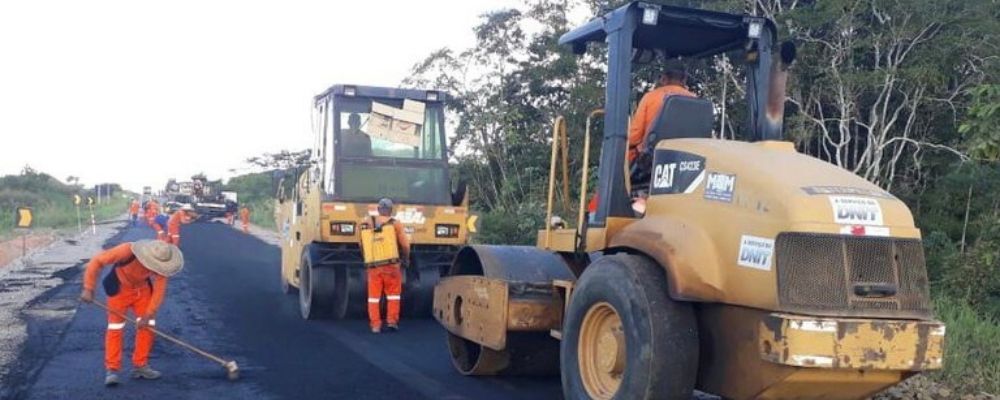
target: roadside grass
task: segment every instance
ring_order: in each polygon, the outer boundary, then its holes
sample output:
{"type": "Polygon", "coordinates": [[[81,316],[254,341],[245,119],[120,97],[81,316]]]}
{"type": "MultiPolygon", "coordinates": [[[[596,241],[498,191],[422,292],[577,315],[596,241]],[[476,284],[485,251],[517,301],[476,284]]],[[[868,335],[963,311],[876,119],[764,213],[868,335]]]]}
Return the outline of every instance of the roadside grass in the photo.
{"type": "MultiPolygon", "coordinates": [[[[68,195],[65,199],[41,202],[36,203],[31,209],[35,220],[33,229],[52,229],[57,230],[77,227],[77,211],[68,195]]],[[[124,214],[129,200],[118,196],[94,206],[94,214],[97,221],[106,220],[124,214]]],[[[14,229],[16,208],[0,204],[0,240],[16,235],[14,229]]],[[[88,206],[80,206],[80,220],[82,225],[85,229],[90,223],[90,212],[88,206]]]]}
{"type": "Polygon", "coordinates": [[[941,296],[934,301],[937,317],[947,325],[945,349],[945,367],[942,371],[928,374],[928,378],[954,389],[961,394],[979,394],[984,392],[995,395],[1000,394],[1000,321],[993,317],[985,316],[966,303],[941,296]]]}
{"type": "Polygon", "coordinates": [[[263,228],[274,229],[276,228],[274,218],[274,200],[268,199],[259,199],[246,204],[250,210],[250,222],[255,225],[259,226],[263,228]]]}

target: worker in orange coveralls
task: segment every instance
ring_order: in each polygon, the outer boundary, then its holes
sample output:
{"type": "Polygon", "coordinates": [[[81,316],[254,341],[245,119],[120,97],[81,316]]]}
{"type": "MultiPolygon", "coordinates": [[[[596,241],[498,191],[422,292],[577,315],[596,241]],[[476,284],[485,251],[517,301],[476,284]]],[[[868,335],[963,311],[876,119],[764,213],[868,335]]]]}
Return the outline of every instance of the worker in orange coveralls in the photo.
{"type": "MultiPolygon", "coordinates": [[[[124,315],[130,309],[136,317],[137,330],[132,360],[133,368],[131,372],[132,379],[158,379],[162,374],[149,366],[148,357],[154,343],[154,333],[148,328],[155,325],[155,316],[164,299],[168,278],[179,272],[183,267],[183,255],[177,247],[160,241],[143,240],[132,243],[124,243],[98,254],[87,263],[80,301],[94,302],[94,290],[102,268],[106,265],[115,265],[101,282],[108,297],[108,308],[124,315]]],[[[105,343],[106,386],[117,386],[120,382],[118,374],[121,369],[121,361],[123,330],[126,324],[124,319],[109,312],[105,343]]]]}
{"type": "Polygon", "coordinates": [[[241,208],[239,214],[241,223],[244,233],[249,233],[249,223],[250,211],[248,207],[245,206],[241,208]]]}
{"type": "Polygon", "coordinates": [[[140,204],[138,200],[132,197],[129,207],[129,211],[132,227],[135,227],[137,224],[137,220],[140,209],[140,204]]]}
{"type": "MultiPolygon", "coordinates": [[[[392,263],[367,267],[368,293],[368,311],[372,333],[381,333],[382,318],[380,307],[380,300],[384,293],[387,303],[387,314],[385,318],[387,327],[394,331],[399,329],[398,325],[402,290],[402,278],[401,263],[399,261],[392,263]]],[[[390,199],[384,198],[378,202],[377,210],[379,214],[373,219],[377,227],[387,224],[392,224],[396,235],[396,239],[402,261],[409,260],[410,252],[410,244],[405,234],[403,225],[399,222],[392,218],[393,210],[393,203],[390,199]]]]}
{"type": "Polygon", "coordinates": [[[662,108],[667,97],[676,96],[697,97],[686,87],[687,74],[684,64],[679,60],[669,60],[664,67],[659,78],[656,88],[646,93],[641,99],[634,113],[629,127],[627,156],[629,163],[634,162],[639,154],[646,149],[646,138],[662,108]]]}
{"type": "Polygon", "coordinates": [[[160,214],[158,202],[154,199],[152,199],[147,202],[146,209],[146,213],[145,215],[148,226],[153,227],[155,221],[155,217],[160,214]]]}
{"type": "Polygon", "coordinates": [[[188,224],[197,219],[197,213],[191,204],[184,204],[181,208],[170,217],[167,223],[167,229],[165,241],[179,247],[180,245],[180,229],[182,224],[188,224]]]}

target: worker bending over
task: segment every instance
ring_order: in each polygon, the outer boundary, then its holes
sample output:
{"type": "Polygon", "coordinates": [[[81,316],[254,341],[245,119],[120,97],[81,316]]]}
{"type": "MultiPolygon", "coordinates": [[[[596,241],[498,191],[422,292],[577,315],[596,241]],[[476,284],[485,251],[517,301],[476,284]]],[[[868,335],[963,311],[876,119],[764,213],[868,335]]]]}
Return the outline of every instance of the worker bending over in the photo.
{"type": "Polygon", "coordinates": [[[190,223],[197,219],[197,213],[193,207],[189,204],[184,204],[181,208],[170,217],[166,225],[167,231],[167,242],[179,247],[180,245],[180,237],[181,225],[190,223]]]}
{"type": "Polygon", "coordinates": [[[377,210],[379,215],[371,217],[362,224],[361,233],[363,259],[367,268],[368,294],[368,309],[371,331],[380,334],[383,320],[381,313],[380,304],[381,297],[385,294],[387,313],[385,318],[388,329],[398,330],[402,284],[401,264],[409,260],[410,246],[402,224],[392,218],[393,204],[390,199],[384,198],[378,202],[377,210]]]}
{"type": "Polygon", "coordinates": [[[163,214],[159,214],[154,218],[154,222],[152,228],[156,234],[156,239],[164,242],[171,243],[169,236],[166,232],[166,228],[169,221],[169,216],[163,214]]]}
{"type": "Polygon", "coordinates": [[[244,233],[249,233],[249,223],[250,211],[248,207],[245,206],[241,208],[239,214],[241,223],[244,233]]]}
{"type": "MultiPolygon", "coordinates": [[[[94,302],[94,289],[102,268],[106,265],[115,265],[101,282],[108,298],[107,308],[123,315],[131,309],[138,327],[132,359],[133,368],[131,375],[133,379],[158,379],[162,374],[149,366],[148,357],[153,345],[154,333],[148,328],[155,325],[155,315],[164,299],[168,279],[183,268],[183,255],[177,247],[160,241],[144,240],[131,243],[123,243],[93,257],[86,265],[81,301],[94,302]]],[[[118,374],[121,369],[122,333],[126,324],[122,317],[109,312],[105,343],[105,364],[106,370],[105,385],[114,386],[120,383],[118,374]]]]}

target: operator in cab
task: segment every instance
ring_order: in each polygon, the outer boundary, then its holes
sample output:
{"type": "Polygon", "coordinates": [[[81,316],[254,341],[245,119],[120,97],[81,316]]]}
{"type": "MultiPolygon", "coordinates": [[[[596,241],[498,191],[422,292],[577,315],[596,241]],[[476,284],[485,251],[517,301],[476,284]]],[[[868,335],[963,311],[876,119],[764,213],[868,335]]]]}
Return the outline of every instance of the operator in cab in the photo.
{"type": "Polygon", "coordinates": [[[342,151],[344,155],[356,157],[370,157],[372,154],[372,146],[370,137],[360,129],[361,123],[361,117],[356,113],[351,113],[348,118],[348,129],[344,130],[341,136],[342,144],[342,151]]]}
{"type": "Polygon", "coordinates": [[[393,218],[393,202],[386,197],[378,201],[377,209],[378,215],[372,216],[361,225],[361,234],[362,254],[367,271],[368,291],[368,313],[372,333],[381,333],[383,318],[381,314],[380,302],[383,295],[385,296],[387,313],[385,320],[387,328],[394,331],[398,330],[402,289],[402,265],[406,263],[410,256],[410,245],[402,224],[393,218]]]}
{"type": "MultiPolygon", "coordinates": [[[[632,117],[629,130],[627,159],[629,164],[629,170],[634,170],[634,164],[639,160],[639,155],[646,151],[646,139],[664,105],[666,99],[671,96],[678,96],[697,97],[687,88],[687,74],[685,64],[680,59],[672,59],[665,62],[656,87],[643,95],[632,117]]],[[[632,207],[638,216],[644,215],[646,199],[644,194],[633,199],[632,207]]],[[[588,203],[587,209],[591,216],[595,215],[599,199],[595,192],[588,203]]]]}
{"type": "Polygon", "coordinates": [[[646,150],[646,138],[663,106],[667,96],[677,96],[698,97],[689,91],[686,84],[687,78],[686,68],[679,59],[671,59],[666,62],[657,83],[657,87],[645,94],[641,99],[632,117],[628,139],[628,160],[630,164],[636,160],[639,154],[646,150]]]}

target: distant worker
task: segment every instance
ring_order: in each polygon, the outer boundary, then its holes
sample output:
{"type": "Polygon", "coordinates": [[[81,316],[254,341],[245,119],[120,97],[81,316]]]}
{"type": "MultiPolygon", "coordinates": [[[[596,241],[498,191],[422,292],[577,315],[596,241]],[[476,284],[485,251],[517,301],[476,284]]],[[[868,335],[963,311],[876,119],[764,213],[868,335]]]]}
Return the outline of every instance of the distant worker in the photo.
{"type": "Polygon", "coordinates": [[[658,81],[657,87],[647,93],[642,97],[632,118],[628,138],[628,163],[634,162],[640,153],[646,150],[646,138],[663,106],[666,98],[675,95],[691,97],[697,97],[686,87],[687,74],[683,63],[679,60],[674,59],[666,62],[658,81]]]}
{"type": "Polygon", "coordinates": [[[250,212],[249,207],[245,206],[240,209],[239,214],[242,227],[244,233],[249,233],[249,224],[250,212]]]}
{"type": "Polygon", "coordinates": [[[148,226],[152,227],[155,221],[154,220],[156,216],[160,214],[158,202],[154,199],[152,199],[147,202],[146,209],[146,221],[148,226]]]}
{"type": "Polygon", "coordinates": [[[351,157],[370,157],[372,154],[372,147],[370,137],[360,129],[361,123],[361,117],[356,113],[351,113],[348,118],[348,128],[342,136],[343,143],[341,148],[343,155],[351,157]]]}
{"type": "MultiPolygon", "coordinates": [[[[154,342],[154,334],[147,328],[155,325],[155,316],[164,299],[168,279],[183,268],[183,257],[181,251],[176,247],[160,241],[143,240],[132,243],[123,243],[93,257],[86,266],[81,301],[94,302],[94,290],[102,268],[106,265],[115,265],[102,281],[102,285],[107,295],[107,308],[124,315],[131,309],[138,326],[132,360],[133,367],[131,377],[137,379],[158,379],[162,374],[149,366],[149,354],[154,342]]],[[[120,383],[120,377],[123,330],[126,324],[122,318],[109,312],[105,343],[105,386],[114,386],[120,383]]]]}
{"type": "Polygon", "coordinates": [[[198,216],[194,208],[189,204],[183,204],[181,208],[172,215],[170,217],[167,223],[167,234],[168,238],[167,243],[169,243],[179,247],[181,242],[181,237],[180,232],[182,224],[188,224],[193,222],[198,216]]]}
{"type": "Polygon", "coordinates": [[[138,215],[140,210],[140,203],[136,198],[132,198],[129,207],[129,211],[131,222],[132,227],[135,227],[137,224],[138,215]]]}
{"type": "Polygon", "coordinates": [[[380,301],[384,293],[387,303],[387,314],[385,318],[387,327],[392,330],[398,330],[402,285],[401,263],[408,262],[410,254],[410,245],[402,224],[393,218],[393,204],[390,199],[384,198],[377,203],[378,215],[372,217],[366,222],[367,228],[363,228],[361,234],[363,259],[367,269],[368,293],[368,310],[371,332],[381,333],[382,319],[380,301]]]}

